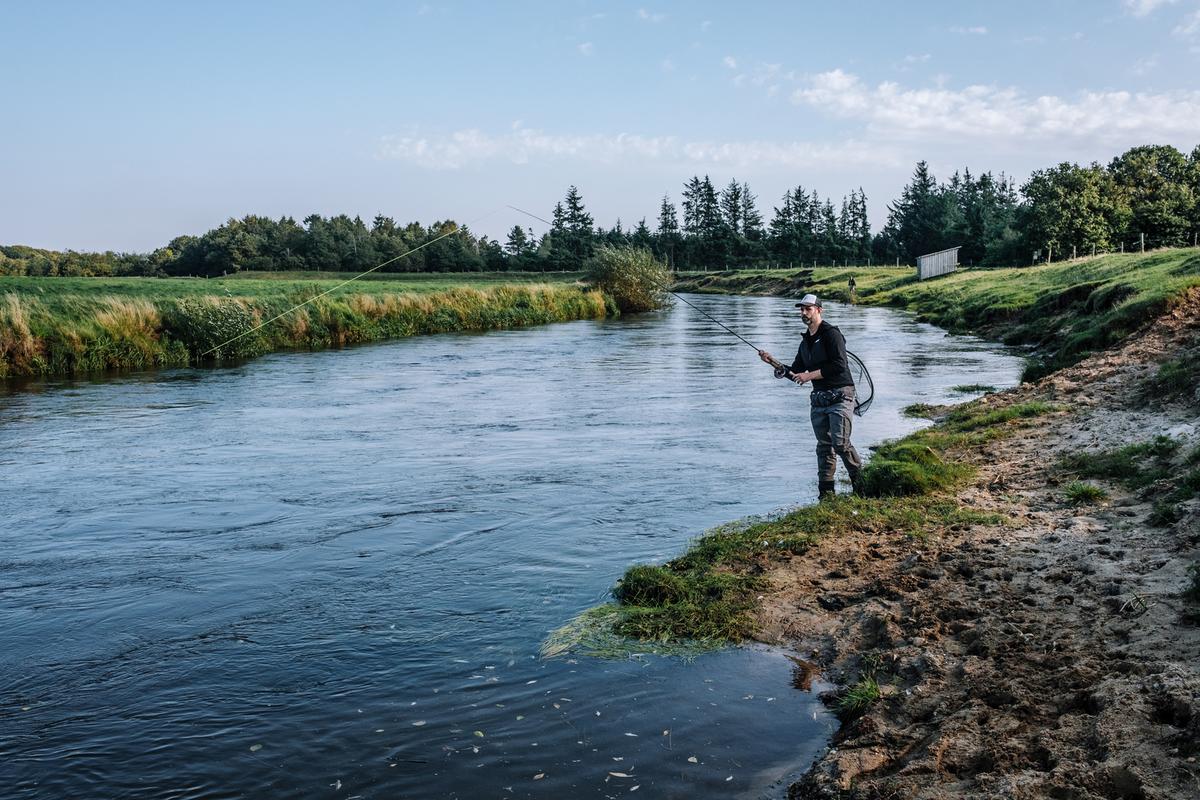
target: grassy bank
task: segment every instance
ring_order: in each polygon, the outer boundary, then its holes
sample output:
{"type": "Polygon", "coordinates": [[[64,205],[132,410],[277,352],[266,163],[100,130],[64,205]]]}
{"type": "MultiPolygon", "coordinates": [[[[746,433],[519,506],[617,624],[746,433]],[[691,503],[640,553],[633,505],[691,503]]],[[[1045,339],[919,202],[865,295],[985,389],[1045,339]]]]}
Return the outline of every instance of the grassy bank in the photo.
{"type": "Polygon", "coordinates": [[[202,360],[206,352],[218,347],[208,358],[247,358],[274,350],[294,348],[315,349],[429,333],[499,329],[586,318],[599,319],[613,312],[613,304],[599,292],[582,289],[564,275],[560,283],[501,283],[499,276],[449,275],[383,278],[355,283],[293,311],[289,309],[324,292],[346,278],[306,280],[288,276],[210,280],[196,279],[0,278],[0,377],[85,374],[111,370],[187,365],[202,360]],[[283,317],[250,334],[230,341],[281,313],[283,317]]]}
{"type": "Polygon", "coordinates": [[[848,300],[847,282],[852,275],[857,282],[856,303],[901,307],[915,313],[918,318],[957,333],[974,333],[1009,343],[1031,346],[1034,358],[1025,378],[1036,378],[1119,341],[1167,309],[1191,287],[1200,286],[1200,250],[1184,247],[1143,254],[1117,254],[1030,267],[1002,269],[969,269],[926,281],[916,281],[914,268],[816,269],[785,273],[774,271],[731,272],[691,277],[679,284],[681,288],[701,291],[792,295],[811,290],[829,298],[848,300]]]}
{"type": "Polygon", "coordinates": [[[779,519],[742,526],[723,526],[695,540],[684,554],[664,564],[631,566],[612,592],[617,603],[587,612],[581,620],[555,633],[551,653],[561,653],[573,646],[595,651],[597,642],[612,647],[591,622],[603,620],[606,632],[638,640],[666,642],[688,639],[715,645],[742,641],[753,633],[753,616],[758,593],[767,588],[762,576],[767,566],[805,552],[824,538],[874,532],[900,532],[913,537],[928,537],[953,526],[1003,523],[1000,517],[961,507],[951,494],[971,479],[975,471],[964,456],[973,447],[1020,433],[1032,418],[1062,411],[1041,401],[998,406],[987,398],[954,409],[936,425],[879,447],[863,472],[863,496],[843,496],[795,511],[779,519]]]}

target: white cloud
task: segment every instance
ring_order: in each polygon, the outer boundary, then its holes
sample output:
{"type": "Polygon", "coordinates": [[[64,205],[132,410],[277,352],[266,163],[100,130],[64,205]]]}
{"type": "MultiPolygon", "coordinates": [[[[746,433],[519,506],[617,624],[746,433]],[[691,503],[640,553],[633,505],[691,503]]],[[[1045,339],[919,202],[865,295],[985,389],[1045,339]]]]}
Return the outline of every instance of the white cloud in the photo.
{"type": "Polygon", "coordinates": [[[985,35],[989,32],[986,26],[973,26],[969,27],[959,26],[954,26],[949,29],[952,33],[968,35],[985,35]]]}
{"type": "Polygon", "coordinates": [[[637,17],[641,20],[656,23],[663,21],[666,17],[666,15],[662,13],[649,11],[644,8],[639,8],[636,13],[637,17]]]}
{"type": "Polygon", "coordinates": [[[1186,17],[1173,29],[1172,34],[1183,37],[1191,37],[1200,34],[1200,8],[1186,17]]]}
{"type": "Polygon", "coordinates": [[[676,64],[670,58],[665,58],[660,62],[660,66],[663,72],[674,72],[677,68],[676,64]]]}
{"type": "Polygon", "coordinates": [[[1147,16],[1159,8],[1173,4],[1178,0],[1123,0],[1123,4],[1127,11],[1135,16],[1142,17],[1147,16]]]}
{"type": "Polygon", "coordinates": [[[593,42],[585,42],[578,45],[577,49],[580,54],[584,56],[590,56],[594,54],[595,48],[593,42]]]}
{"type": "Polygon", "coordinates": [[[1190,90],[1156,94],[1121,91],[1082,92],[1073,98],[1027,95],[1014,88],[974,85],[960,89],[936,88],[907,88],[890,81],[870,87],[853,74],[838,69],[810,77],[806,86],[793,91],[792,102],[826,111],[839,117],[864,121],[870,134],[881,138],[914,137],[961,140],[965,138],[1018,141],[1072,138],[1100,142],[1146,141],[1200,137],[1200,91],[1190,90]]]}
{"type": "Polygon", "coordinates": [[[700,23],[700,27],[701,31],[706,31],[710,28],[712,24],[712,20],[705,20],[700,23]]]}
{"type": "Polygon", "coordinates": [[[894,150],[849,139],[832,144],[796,141],[784,142],[755,140],[726,142],[682,139],[674,136],[645,136],[634,134],[553,134],[517,125],[510,132],[493,136],[476,129],[466,129],[439,136],[412,134],[383,137],[379,147],[379,157],[406,162],[426,169],[453,170],[476,164],[500,161],[521,164],[552,159],[564,159],[595,163],[628,165],[632,161],[678,164],[690,167],[785,168],[870,165],[894,167],[904,162],[894,150]]]}
{"type": "Polygon", "coordinates": [[[903,60],[905,64],[909,64],[924,63],[929,61],[932,55],[928,53],[917,55],[907,55],[903,60]]]}
{"type": "Polygon", "coordinates": [[[722,61],[725,66],[730,69],[737,69],[737,63],[736,59],[732,56],[725,56],[722,61]]]}

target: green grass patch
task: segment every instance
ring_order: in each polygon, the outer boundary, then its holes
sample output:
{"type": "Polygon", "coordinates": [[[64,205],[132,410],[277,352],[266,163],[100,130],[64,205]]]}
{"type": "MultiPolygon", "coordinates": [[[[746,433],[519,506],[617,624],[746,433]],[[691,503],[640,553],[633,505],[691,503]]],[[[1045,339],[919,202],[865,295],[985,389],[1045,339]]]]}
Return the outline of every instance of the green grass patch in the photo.
{"type": "Polygon", "coordinates": [[[757,595],[767,588],[761,572],[768,563],[806,552],[823,537],[862,532],[894,531],[921,538],[953,525],[1000,524],[1004,518],[961,508],[953,499],[932,497],[879,498],[842,496],[808,507],[774,520],[722,526],[695,540],[684,554],[662,565],[638,565],[630,568],[614,588],[617,616],[611,622],[615,635],[664,644],[689,640],[706,647],[742,641],[751,634],[757,595]]]}
{"type": "Polygon", "coordinates": [[[1038,417],[1060,410],[1058,406],[1040,401],[1027,401],[992,410],[971,403],[955,409],[945,417],[945,430],[953,432],[968,432],[1003,426],[1010,422],[1038,417]]]}
{"type": "Polygon", "coordinates": [[[965,385],[958,385],[951,388],[951,391],[962,394],[985,393],[993,393],[997,391],[996,387],[991,385],[977,384],[967,384],[965,385]]]}
{"type": "Polygon", "coordinates": [[[1066,485],[1063,490],[1064,501],[1074,506],[1092,505],[1108,501],[1108,493],[1100,487],[1090,483],[1079,481],[1075,481],[1066,485]]]}
{"type": "Polygon", "coordinates": [[[878,701],[881,695],[880,688],[874,676],[864,676],[858,681],[845,689],[838,698],[836,706],[838,716],[844,720],[862,715],[872,704],[878,701]]]}
{"type": "Polygon", "coordinates": [[[1147,388],[1149,392],[1167,398],[1194,397],[1200,387],[1200,364],[1195,357],[1168,360],[1162,363],[1154,376],[1149,380],[1147,388]]]}
{"type": "Polygon", "coordinates": [[[972,477],[975,471],[973,467],[950,455],[951,451],[979,444],[1004,436],[1023,425],[1027,420],[1059,410],[1057,406],[1039,401],[1030,401],[994,409],[978,402],[955,408],[943,417],[938,425],[915,433],[898,441],[885,443],[877,448],[861,474],[861,493],[873,497],[917,496],[949,490],[961,485],[972,477]]]}
{"type": "Polygon", "coordinates": [[[1167,436],[1160,435],[1151,440],[1095,453],[1074,453],[1060,459],[1060,468],[1082,477],[1112,480],[1130,489],[1140,489],[1172,476],[1175,472],[1171,461],[1181,445],[1179,441],[1167,436]]]}
{"type": "Polygon", "coordinates": [[[612,591],[617,603],[610,621],[614,635],[662,643],[694,640],[706,646],[740,641],[751,634],[758,594],[767,588],[762,576],[771,564],[806,552],[823,539],[863,533],[897,533],[922,538],[953,526],[999,525],[1004,518],[963,508],[948,492],[971,478],[975,470],[960,457],[960,449],[1019,431],[1033,417],[1059,410],[1049,403],[1029,402],[996,409],[977,401],[949,412],[941,423],[879,447],[863,471],[859,495],[839,496],[771,520],[736,523],[717,528],[696,539],[684,554],[662,565],[631,566],[612,591]]]}
{"type": "Polygon", "coordinates": [[[911,418],[932,419],[937,407],[933,405],[925,403],[915,403],[904,407],[901,411],[902,415],[911,418]]]}

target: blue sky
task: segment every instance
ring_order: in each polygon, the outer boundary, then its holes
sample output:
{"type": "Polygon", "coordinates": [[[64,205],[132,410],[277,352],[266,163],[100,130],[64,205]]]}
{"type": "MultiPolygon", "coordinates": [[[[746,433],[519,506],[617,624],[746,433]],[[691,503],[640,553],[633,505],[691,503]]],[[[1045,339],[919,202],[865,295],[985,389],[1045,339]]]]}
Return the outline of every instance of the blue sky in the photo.
{"type": "Polygon", "coordinates": [[[514,204],[544,216],[575,183],[599,224],[653,222],[664,192],[678,203],[680,185],[694,174],[749,182],[766,217],[786,189],[800,183],[836,200],[861,185],[877,228],[919,159],[927,159],[940,179],[963,167],[1026,177],[1030,171],[1064,161],[1103,162],[1136,143],[1172,144],[1189,153],[1200,141],[1200,0],[1050,0],[1005,3],[604,2],[76,3],[0,1],[0,243],[79,249],[147,251],[182,233],[199,234],[234,215],[387,214],[402,222],[453,218],[500,239],[512,225],[532,222],[502,207],[514,204]]]}

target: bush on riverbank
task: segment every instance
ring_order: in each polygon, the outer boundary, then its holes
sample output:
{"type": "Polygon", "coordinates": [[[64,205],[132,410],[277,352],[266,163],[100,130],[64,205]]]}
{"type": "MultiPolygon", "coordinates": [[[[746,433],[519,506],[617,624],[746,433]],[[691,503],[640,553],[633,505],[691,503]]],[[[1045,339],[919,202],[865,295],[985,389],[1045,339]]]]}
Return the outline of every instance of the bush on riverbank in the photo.
{"type": "Polygon", "coordinates": [[[669,305],[670,295],[666,290],[671,282],[671,276],[665,264],[655,259],[650,251],[642,248],[605,246],[598,249],[595,255],[588,264],[587,280],[595,287],[613,298],[622,313],[641,312],[663,308],[669,305]]]}
{"type": "MultiPolygon", "coordinates": [[[[530,284],[477,288],[462,286],[439,292],[421,293],[361,292],[320,297],[300,308],[294,306],[319,294],[319,288],[291,283],[243,296],[190,293],[142,297],[132,292],[124,296],[95,294],[106,282],[94,281],[77,292],[8,292],[0,305],[0,377],[85,374],[107,370],[178,366],[214,359],[243,359],[274,350],[293,348],[313,349],[429,333],[500,329],[579,319],[603,319],[608,311],[603,293],[563,284],[530,284]]],[[[161,291],[161,281],[148,281],[133,288],[161,291]]],[[[194,281],[188,285],[208,288],[210,282],[194,281]]]]}

